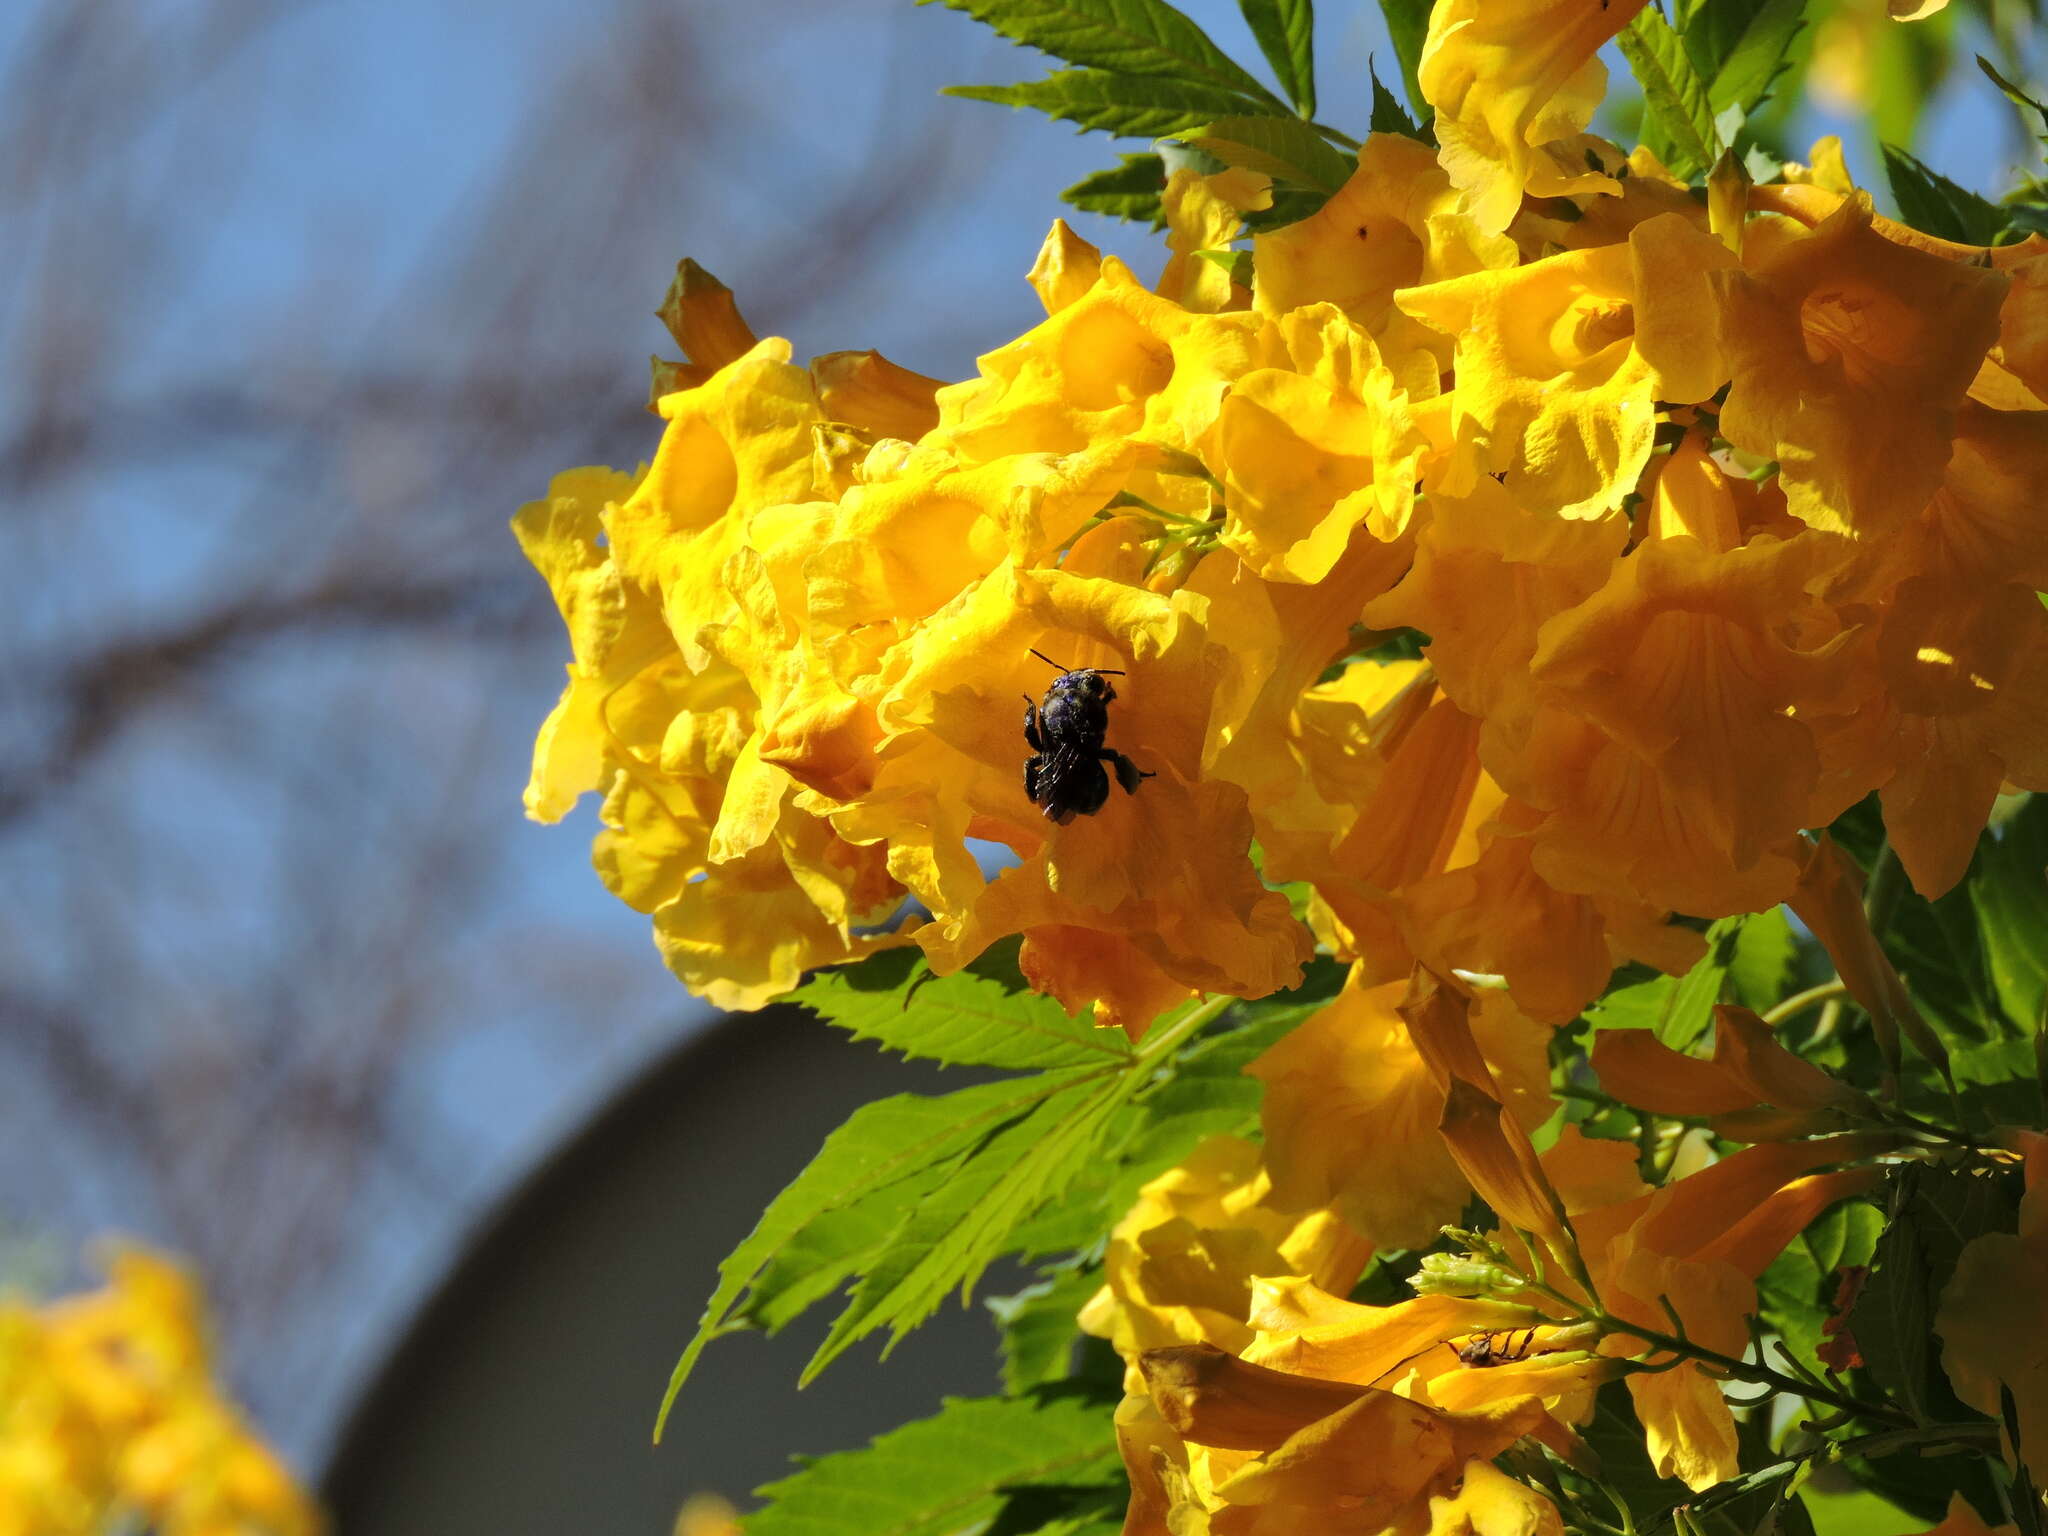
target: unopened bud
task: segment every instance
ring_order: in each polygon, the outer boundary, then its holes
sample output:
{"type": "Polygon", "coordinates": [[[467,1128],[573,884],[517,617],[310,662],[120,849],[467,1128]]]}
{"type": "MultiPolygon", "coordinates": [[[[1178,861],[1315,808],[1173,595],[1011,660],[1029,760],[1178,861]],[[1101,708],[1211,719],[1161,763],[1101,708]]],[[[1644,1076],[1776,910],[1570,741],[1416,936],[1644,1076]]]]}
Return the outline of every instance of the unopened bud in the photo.
{"type": "Polygon", "coordinates": [[[1526,1281],[1522,1276],[1495,1263],[1468,1255],[1430,1254],[1422,1259],[1420,1269],[1411,1282],[1417,1293],[1475,1297],[1487,1296],[1498,1297],[1512,1296],[1526,1288],[1526,1281]]]}

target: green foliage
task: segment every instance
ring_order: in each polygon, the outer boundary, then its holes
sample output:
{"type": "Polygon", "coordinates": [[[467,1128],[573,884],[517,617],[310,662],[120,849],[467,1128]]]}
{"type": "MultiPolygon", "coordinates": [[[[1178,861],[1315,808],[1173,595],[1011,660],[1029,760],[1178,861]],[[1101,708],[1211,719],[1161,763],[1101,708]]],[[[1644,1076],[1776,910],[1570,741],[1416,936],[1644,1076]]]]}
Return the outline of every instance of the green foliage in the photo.
{"type": "Polygon", "coordinates": [[[2017,1193],[2010,1179],[1984,1172],[1911,1165],[1895,1170],[1889,1192],[1887,1225],[1875,1251],[1872,1273],[1851,1316],[1854,1333],[1874,1379],[1923,1423],[1967,1418],[1970,1412],[1957,1403],[1939,1366],[1933,1326],[1940,1299],[1965,1244],[1980,1233],[2012,1230],[2017,1218],[2017,1193]]]}
{"type": "Polygon", "coordinates": [[[1805,24],[1805,0],[1731,0],[1694,7],[1682,26],[1684,45],[1700,76],[1708,81],[1708,101],[1725,138],[1731,140],[1744,121],[1762,105],[1789,66],[1791,48],[1805,24]]]}
{"type": "Polygon", "coordinates": [[[932,975],[915,949],[887,950],[861,965],[817,972],[791,999],[858,1039],[868,1039],[913,1059],[1017,1069],[1128,1063],[1134,1051],[1122,1033],[1097,1028],[1089,1018],[1070,1016],[1056,1002],[1026,990],[1014,962],[1015,943],[988,952],[971,967],[946,978],[932,975]]]}
{"type": "Polygon", "coordinates": [[[1049,1276],[1012,1295],[987,1298],[985,1304],[1001,1329],[1005,1389],[1013,1393],[1066,1379],[1071,1372],[1073,1349],[1082,1336],[1077,1321],[1077,1313],[1103,1283],[1098,1267],[1072,1266],[1054,1270],[1049,1276]]]}
{"type": "Polygon", "coordinates": [[[1780,907],[1744,918],[1739,925],[1728,960],[1727,979],[1735,1001],[1757,1012],[1764,1012],[1783,999],[1794,976],[1799,957],[1799,943],[1784,907],[1780,907]]]}
{"type": "Polygon", "coordinates": [[[1313,0],[1239,0],[1240,9],[1269,65],[1303,118],[1312,119],[1316,112],[1316,97],[1313,40],[1314,28],[1313,0]]]}
{"type": "Polygon", "coordinates": [[[1368,70],[1372,95],[1370,127],[1372,133],[1393,133],[1420,140],[1425,137],[1425,131],[1380,80],[1372,62],[1368,59],[1368,70]]]}
{"type": "Polygon", "coordinates": [[[829,1137],[816,1158],[768,1208],[754,1232],[726,1259],[699,1328],[672,1373],[662,1417],[710,1339],[741,1327],[776,1330],[844,1285],[851,1295],[803,1375],[806,1381],[859,1338],[886,1328],[892,1343],[928,1316],[954,1288],[969,1292],[990,1261],[1010,1251],[1029,1256],[1078,1249],[1094,1241],[1152,1173],[1180,1159],[1204,1136],[1255,1124],[1259,1085],[1241,1067],[1314,1003],[1269,1012],[1253,1024],[1190,1040],[1217,1006],[1158,1023],[1142,1047],[1068,1019],[999,959],[951,978],[936,978],[896,954],[820,976],[798,995],[830,1022],[913,1056],[985,1066],[1045,1069],[933,1098],[905,1093],[864,1107],[829,1137]]]}
{"type": "Polygon", "coordinates": [[[1938,173],[1907,152],[1887,143],[1882,148],[1888,179],[1903,220],[1920,231],[1965,244],[1990,245],[2007,221],[2000,208],[1938,173]]]}
{"type": "Polygon", "coordinates": [[[1719,920],[1706,929],[1706,953],[1682,978],[1661,975],[1610,990],[1587,1011],[1595,1029],[1640,1028],[1653,1029],[1661,1041],[1682,1052],[1710,1028],[1715,1005],[1732,1000],[1761,1011],[1779,1000],[1798,956],[1798,943],[1782,909],[1719,920]]]}
{"type": "Polygon", "coordinates": [[[1254,116],[1224,117],[1182,136],[1185,142],[1233,166],[1262,172],[1282,181],[1331,193],[1341,187],[1353,168],[1347,158],[1315,131],[1297,120],[1254,116]]]}
{"type": "Polygon", "coordinates": [[[1164,227],[1163,198],[1165,167],[1161,156],[1155,153],[1121,155],[1118,167],[1093,174],[1061,192],[1062,201],[1082,211],[1102,214],[1122,220],[1141,219],[1158,228],[1164,227]]]}
{"type": "Polygon", "coordinates": [[[1101,131],[1120,136],[1150,138],[1173,135],[1242,108],[1243,101],[1229,92],[1205,84],[1166,77],[1122,75],[1095,69],[1060,70],[1040,80],[1008,85],[955,86],[945,89],[947,95],[1041,111],[1053,118],[1076,123],[1082,131],[1101,131]]]}
{"type": "MultiPolygon", "coordinates": [[[[1243,1069],[1337,991],[1345,968],[1320,959],[1297,994],[1245,1005],[1216,1001],[1161,1022],[1136,1046],[1027,991],[1010,949],[945,979],[902,950],[812,980],[798,996],[829,1025],[903,1055],[1005,1074],[935,1098],[904,1094],[863,1108],[833,1134],[729,1258],[670,1386],[671,1399],[709,1339],[739,1328],[777,1329],[830,1297],[843,1305],[804,1379],[869,1333],[895,1340],[1006,1255],[1039,1266],[1021,1290],[990,1300],[1009,1397],[966,1401],[773,1485],[747,1529],[770,1536],[886,1531],[898,1536],[1111,1536],[1125,1492],[1108,1420],[1122,1366],[1075,1318],[1102,1283],[1105,1237],[1149,1180],[1216,1134],[1259,1136],[1260,1084],[1243,1069]]],[[[1867,916],[1927,1021],[1921,1054],[1946,1060],[1954,1082],[1917,1058],[1891,1081],[1862,1010],[1822,989],[1780,1024],[1788,1045],[1877,1095],[1870,1111],[1913,1142],[1894,1155],[1880,1197],[1840,1200],[1789,1242],[1757,1281],[1756,1353],[1718,1362],[1758,1406],[1740,1414],[1741,1476],[1701,1495],[1655,1473],[1626,1383],[1603,1386],[1583,1435],[1601,1459],[1598,1479],[1544,1460],[1537,1476],[1564,1501],[1567,1527],[1666,1536],[1813,1536],[1801,1485],[1810,1465],[1831,1461],[1917,1519],[1938,1519],[1952,1490],[1995,1514],[1984,1455],[1914,1455],[1914,1435],[1955,1453],[1987,1422],[1957,1401],[1943,1372],[1932,1323],[1965,1244],[2016,1224],[2017,1175],[1991,1172],[1980,1142],[1991,1126],[2048,1121],[2042,1068],[2048,1000],[2048,797],[2003,801],[1961,885],[1931,901],[1911,890],[1872,796],[1830,829],[1867,873],[1867,916]],[[1831,1327],[1865,1362],[1824,1378],[1819,1351],[1831,1327]],[[1811,1419],[1772,1411],[1803,1394],[1811,1419]]],[[[955,88],[953,95],[1040,111],[1085,130],[1167,142],[1067,189],[1073,207],[1157,224],[1169,165],[1243,166],[1275,177],[1274,207],[1246,221],[1261,230],[1302,217],[1352,174],[1354,141],[1318,123],[1312,0],[1238,0],[1283,101],[1164,0],[941,0],[1066,65],[1031,83],[955,88]]],[[[1673,0],[1639,12],[1617,41],[1643,89],[1643,138],[1680,177],[1702,176],[1726,147],[1764,166],[1808,23],[1806,0],[1673,0]]],[[[1704,1135],[1616,1103],[1594,1088],[1586,1053],[1597,1030],[1640,1027],[1679,1051],[1697,1052],[1720,1002],[1767,1012],[1828,974],[1826,957],[1782,909],[1702,923],[1706,955],[1681,978],[1629,967],[1550,1048],[1570,1119],[1591,1135],[1638,1136],[1643,1168],[1655,1171],[1704,1135]]],[[[2039,189],[1999,207],[1887,143],[1884,161],[1901,214],[1918,229],[1962,243],[1988,244],[2048,219],[2039,189]]],[[[1946,55],[1944,24],[1881,28],[1877,117],[1895,145],[1908,145],[1929,70],[1946,55]]],[[[1429,0],[1381,0],[1412,115],[1368,66],[1371,131],[1429,136],[1417,75],[1429,0]]],[[[1356,1286],[1354,1300],[1384,1306],[1412,1296],[1422,1252],[1380,1252],[1356,1286]]],[[[1419,654],[1423,636],[1354,632],[1347,662],[1419,654]]],[[[1985,71],[2048,140],[2048,109],[1984,64],[1985,71]]],[[[1198,252],[1242,281],[1251,276],[1244,251],[1198,252]]],[[[1475,1207],[1463,1224],[1484,1231],[1494,1218],[1475,1207]]]]}
{"type": "Polygon", "coordinates": [[[1616,37],[1617,46],[1629,63],[1644,96],[1643,139],[1674,174],[1684,178],[1705,174],[1719,156],[1722,147],[1708,88],[1681,38],[1654,8],[1646,5],[1616,37]]]}
{"type": "Polygon", "coordinates": [[[863,1448],[812,1459],[796,1473],[757,1491],[770,1502],[742,1523],[749,1536],[837,1536],[848,1531],[886,1532],[893,1536],[940,1536],[990,1525],[1000,1528],[1007,1510],[1020,1503],[1049,1514],[1029,1525],[1011,1523],[1011,1530],[1042,1529],[1063,1511],[1096,1512],[1109,1502],[1122,1507],[1121,1471],[1108,1413],[1114,1399],[1049,1388],[1010,1398],[947,1399],[938,1415],[889,1431],[863,1448]]]}
{"type": "Polygon", "coordinates": [[[1981,935],[1986,978],[2004,1018],[2016,1028],[2037,1035],[2048,1015],[2048,949],[2041,937],[2048,932],[2048,796],[2027,795],[1995,822],[1991,834],[1982,840],[1965,888],[1981,935]]]}
{"type": "Polygon", "coordinates": [[[1014,42],[1077,65],[1125,76],[1152,76],[1210,85],[1272,110],[1284,110],[1284,104],[1225,53],[1187,16],[1162,0],[936,0],[950,9],[964,12],[1014,42]]]}
{"type": "Polygon", "coordinates": [[[1869,1264],[1885,1222],[1877,1206],[1863,1200],[1850,1200],[1833,1205],[1787,1247],[1758,1280],[1759,1292],[1773,1327],[1793,1355],[1809,1368],[1817,1368],[1816,1350],[1840,1298],[1843,1272],[1869,1264]]]}
{"type": "Polygon", "coordinates": [[[1423,99],[1418,76],[1420,58],[1427,34],[1431,0],[1380,0],[1380,7],[1397,59],[1410,114],[1417,123],[1423,123],[1434,114],[1423,99]]]}

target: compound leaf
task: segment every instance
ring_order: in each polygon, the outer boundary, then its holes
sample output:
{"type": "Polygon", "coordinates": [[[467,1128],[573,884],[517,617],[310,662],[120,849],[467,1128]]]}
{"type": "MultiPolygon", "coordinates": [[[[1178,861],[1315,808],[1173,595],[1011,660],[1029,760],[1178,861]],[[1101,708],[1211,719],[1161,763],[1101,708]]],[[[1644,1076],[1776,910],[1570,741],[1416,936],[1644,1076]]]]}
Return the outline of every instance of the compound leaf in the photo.
{"type": "Polygon", "coordinates": [[[1996,205],[1930,168],[1909,153],[1886,142],[1881,147],[1892,192],[1904,221],[1918,230],[1963,244],[1989,245],[2006,223],[2006,216],[1996,205]]]}
{"type": "Polygon", "coordinates": [[[1617,45],[1629,63],[1643,93],[1645,107],[1644,138],[1676,176],[1685,178],[1704,173],[1717,160],[1721,147],[1709,92],[1680,37],[1653,7],[1645,6],[1616,37],[1617,45]]]}
{"type": "Polygon", "coordinates": [[[1218,87],[1269,108],[1285,110],[1285,104],[1221,50],[1195,22],[1164,0],[937,0],[949,8],[968,14],[1007,38],[1073,64],[1123,75],[1162,76],[1218,87]]]}
{"type": "Polygon", "coordinates": [[[1172,78],[1124,75],[1097,70],[1077,69],[1056,72],[1040,80],[1004,85],[949,86],[943,94],[1044,112],[1053,118],[1076,123],[1082,131],[1102,131],[1118,136],[1150,139],[1173,135],[1219,116],[1241,112],[1245,103],[1231,93],[1205,84],[1172,78]]]}
{"type": "Polygon", "coordinates": [[[794,1474],[757,1490],[769,1503],[742,1523],[747,1536],[841,1536],[848,1531],[887,1532],[891,1536],[944,1536],[997,1522],[1017,1490],[1103,1488],[1120,1484],[1121,1472],[1106,1404],[1090,1396],[1046,1390],[1015,1398],[946,1399],[938,1415],[889,1431],[863,1448],[819,1457],[794,1474]]]}
{"type": "Polygon", "coordinates": [[[1165,169],[1162,157],[1154,152],[1121,156],[1119,166],[1092,174],[1062,192],[1061,199],[1077,209],[1125,220],[1138,219],[1148,222],[1156,229],[1164,226],[1163,201],[1165,169]]]}
{"type": "Polygon", "coordinates": [[[1005,954],[987,956],[973,967],[943,978],[932,975],[914,950],[895,950],[878,955],[861,965],[820,971],[791,998],[858,1039],[870,1039],[907,1057],[1015,1069],[1114,1065],[1130,1060],[1133,1050],[1121,1032],[1097,1028],[1088,1017],[1070,1017],[1055,1001],[1024,989],[1020,978],[1003,975],[1005,954]]]}
{"type": "Polygon", "coordinates": [[[1261,116],[1236,116],[1217,119],[1180,136],[1183,141],[1231,165],[1266,173],[1278,180],[1334,193],[1348,179],[1354,167],[1346,156],[1310,127],[1297,119],[1261,116]]]}
{"type": "Polygon", "coordinates": [[[1316,111],[1313,41],[1314,19],[1313,0],[1239,0],[1240,9],[1271,68],[1303,118],[1313,118],[1316,111]]]}

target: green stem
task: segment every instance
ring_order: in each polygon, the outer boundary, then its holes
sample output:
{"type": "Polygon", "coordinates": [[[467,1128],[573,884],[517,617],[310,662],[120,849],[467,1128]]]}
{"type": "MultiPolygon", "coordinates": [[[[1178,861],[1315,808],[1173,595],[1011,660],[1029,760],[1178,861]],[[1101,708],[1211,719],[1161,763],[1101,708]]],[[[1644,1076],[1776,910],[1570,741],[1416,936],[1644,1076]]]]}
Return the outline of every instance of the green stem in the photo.
{"type": "Polygon", "coordinates": [[[1617,1317],[1599,1305],[1587,1306],[1539,1281],[1530,1280],[1529,1286],[1575,1315],[1573,1321],[1594,1324],[1604,1331],[1624,1333],[1650,1344],[1653,1348],[1711,1366],[1729,1378],[1772,1387],[1810,1401],[1819,1401],[1867,1419],[1909,1427],[1914,1423],[1909,1415],[1889,1405],[1868,1403],[1794,1378],[1761,1363],[1742,1360],[1701,1346],[1689,1339],[1644,1327],[1617,1317]]]}
{"type": "Polygon", "coordinates": [[[1762,1364],[1737,1359],[1681,1338],[1627,1322],[1604,1312],[1586,1318],[1609,1330],[1631,1334],[1655,1347],[1713,1367],[1730,1378],[1775,1388],[1809,1400],[1823,1402],[1866,1419],[1912,1426],[1910,1416],[1888,1405],[1868,1403],[1828,1389],[1816,1387],[1762,1364]]]}
{"type": "Polygon", "coordinates": [[[1774,1028],[1809,1007],[1846,996],[1848,990],[1845,983],[1838,977],[1794,994],[1783,1000],[1761,1015],[1763,1022],[1774,1028]]]}

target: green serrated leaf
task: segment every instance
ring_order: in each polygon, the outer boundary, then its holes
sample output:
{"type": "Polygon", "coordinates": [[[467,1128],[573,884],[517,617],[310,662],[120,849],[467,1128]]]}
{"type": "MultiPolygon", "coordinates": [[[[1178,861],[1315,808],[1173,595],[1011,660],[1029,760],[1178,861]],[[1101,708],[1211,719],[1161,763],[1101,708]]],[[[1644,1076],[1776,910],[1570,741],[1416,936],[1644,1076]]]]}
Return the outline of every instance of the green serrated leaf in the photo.
{"type": "Polygon", "coordinates": [[[1369,56],[1368,67],[1372,96],[1372,108],[1369,126],[1372,133],[1392,133],[1420,140],[1424,138],[1423,131],[1403,108],[1398,100],[1380,80],[1369,56]]]}
{"type": "MultiPolygon", "coordinates": [[[[761,1305],[768,1299],[747,1294],[778,1254],[822,1217],[871,1198],[911,1205],[998,1129],[1028,1115],[1048,1097],[1069,1086],[1077,1074],[1070,1068],[1066,1073],[977,1085],[939,1098],[904,1093],[863,1106],[827,1138],[818,1155],[769,1206],[751,1234],[720,1266],[720,1281],[706,1307],[700,1326],[674,1368],[657,1421],[657,1438],[670,1406],[709,1339],[734,1327],[742,1304],[761,1305]]],[[[861,1222],[851,1236],[864,1239],[872,1230],[872,1222],[861,1222]]]]}
{"type": "Polygon", "coordinates": [[[1432,0],[1380,0],[1380,8],[1397,58],[1411,117],[1418,123],[1424,123],[1433,116],[1433,111],[1422,95],[1418,75],[1420,59],[1427,36],[1432,0]]]}
{"type": "Polygon", "coordinates": [[[1925,233],[1964,244],[1989,245],[2006,222],[2004,212],[1988,200],[1948,179],[1905,151],[1889,143],[1880,145],[1892,191],[1904,222],[1925,233]]]}
{"type": "Polygon", "coordinates": [[[1008,39],[1077,65],[1124,75],[1165,76],[1222,88],[1261,106],[1286,110],[1285,104],[1221,50],[1196,23],[1164,0],[935,0],[975,18],[1008,39]]]}
{"type": "Polygon", "coordinates": [[[1069,1375],[1073,1348],[1081,1336],[1077,1315],[1103,1283],[1100,1268],[1076,1267],[1061,1270],[1013,1295],[987,1298],[986,1304],[1001,1329],[1004,1387],[1012,1393],[1065,1379],[1069,1375]]]}
{"type": "Polygon", "coordinates": [[[1088,1017],[1072,1018],[1052,999],[1023,989],[1021,979],[988,974],[993,967],[975,967],[943,978],[932,975],[913,950],[887,951],[860,965],[820,971],[791,997],[830,1024],[912,1058],[1017,1069],[1113,1065],[1127,1062],[1134,1052],[1122,1032],[1097,1028],[1088,1017]]]}
{"type": "Polygon", "coordinates": [[[1790,50],[1805,22],[1806,0],[1746,0],[1736,3],[1699,6],[1684,25],[1684,40],[1703,77],[1709,81],[1709,103],[1717,115],[1733,107],[1746,117],[1764,102],[1777,78],[1788,66],[1790,50]]]}
{"type": "Polygon", "coordinates": [[[2002,1124],[2037,1125],[2043,1123],[2043,1089],[2038,1073],[2035,1039],[2016,1038],[1964,1046],[1952,1051],[1950,1063],[1966,1118],[1983,1128],[2002,1124]]]}
{"type": "Polygon", "coordinates": [[[1784,908],[1780,907],[1742,919],[1730,960],[1728,980],[1737,1001],[1757,1012],[1766,1011],[1783,997],[1794,973],[1799,945],[1784,908]]]}
{"type": "Polygon", "coordinates": [[[1260,48],[1302,118],[1312,119],[1316,112],[1313,0],[1239,0],[1239,7],[1260,48]]]}
{"type": "Polygon", "coordinates": [[[1018,1398],[946,1399],[939,1414],[887,1432],[862,1449],[822,1456],[793,1475],[757,1490],[769,1503],[741,1523],[748,1536],[842,1536],[846,1531],[887,1532],[889,1536],[943,1536],[980,1527],[999,1517],[1013,1490],[1047,1487],[1112,1487],[1121,1474],[1106,1403],[1092,1396],[1043,1390],[1018,1398]]]}
{"type": "Polygon", "coordinates": [[[1354,169],[1348,158],[1313,129],[1297,119],[1256,116],[1223,117],[1180,136],[1185,142],[1234,166],[1262,172],[1278,180],[1331,193],[1341,187],[1354,169]]]}
{"type": "Polygon", "coordinates": [[[998,1129],[938,1185],[905,1211],[902,1222],[862,1271],[847,1304],[798,1380],[804,1386],[850,1345],[871,1332],[887,1328],[890,1347],[933,1312],[956,1285],[965,1294],[1004,1247],[1003,1241],[1032,1210],[1057,1200],[1089,1160],[1110,1117],[1127,1096],[1123,1081],[1098,1075],[1061,1084],[1020,1117],[998,1129]]]}
{"type": "Polygon", "coordinates": [[[1853,1310],[1852,1329],[1874,1378],[1921,1421],[1964,1419],[1968,1413],[1955,1399],[1934,1355],[1933,1318],[1964,1245],[1985,1232],[2014,1230],[2017,1220],[2017,1196],[2012,1177],[1987,1172],[1908,1165],[1893,1172],[1890,1188],[1890,1216],[1874,1256],[1872,1273],[1853,1310]]]}
{"type": "Polygon", "coordinates": [[[1711,97],[1682,40],[1654,7],[1645,6],[1616,37],[1617,46],[1626,58],[1643,93],[1645,106],[1644,139],[1671,171],[1682,179],[1704,174],[1716,161],[1721,150],[1711,97]]]}
{"type": "Polygon", "coordinates": [[[1063,191],[1061,200],[1078,209],[1123,220],[1141,219],[1156,229],[1164,227],[1163,200],[1165,169],[1161,155],[1154,153],[1121,156],[1119,167],[1095,173],[1063,191]]]}
{"type": "Polygon", "coordinates": [[[946,95],[1040,111],[1052,117],[1077,124],[1082,131],[1101,131],[1118,136],[1150,139],[1173,135],[1222,115],[1242,111],[1244,102],[1232,93],[1204,84],[1163,77],[1116,74],[1098,70],[1077,69],[1056,72],[1040,80],[1007,85],[948,86],[946,95]]]}
{"type": "Polygon", "coordinates": [[[1172,1077],[1137,1097],[1125,1134],[1079,1177],[1064,1199],[1019,1228],[1012,1240],[1027,1258],[1080,1251],[1100,1241],[1102,1233],[1131,1207],[1142,1184],[1183,1160],[1203,1140],[1216,1135],[1248,1135],[1257,1132],[1262,1084],[1243,1069],[1323,1002],[1320,998],[1283,1006],[1260,1006],[1243,1019],[1191,1044],[1177,1057],[1172,1077]]]}
{"type": "Polygon", "coordinates": [[[1882,1213],[1868,1201],[1844,1201],[1828,1209],[1782,1252],[1757,1281],[1767,1320],[1797,1357],[1811,1368],[1816,1366],[1815,1351],[1822,1339],[1824,1326],[1837,1295],[1839,1269],[1869,1264],[1884,1223],[1882,1213]]]}
{"type": "Polygon", "coordinates": [[[2040,1027],[2048,1001],[2048,795],[2030,795],[1981,845],[1965,889],[1978,921],[1989,984],[2009,1025],[2032,1034],[2040,1027]]]}

